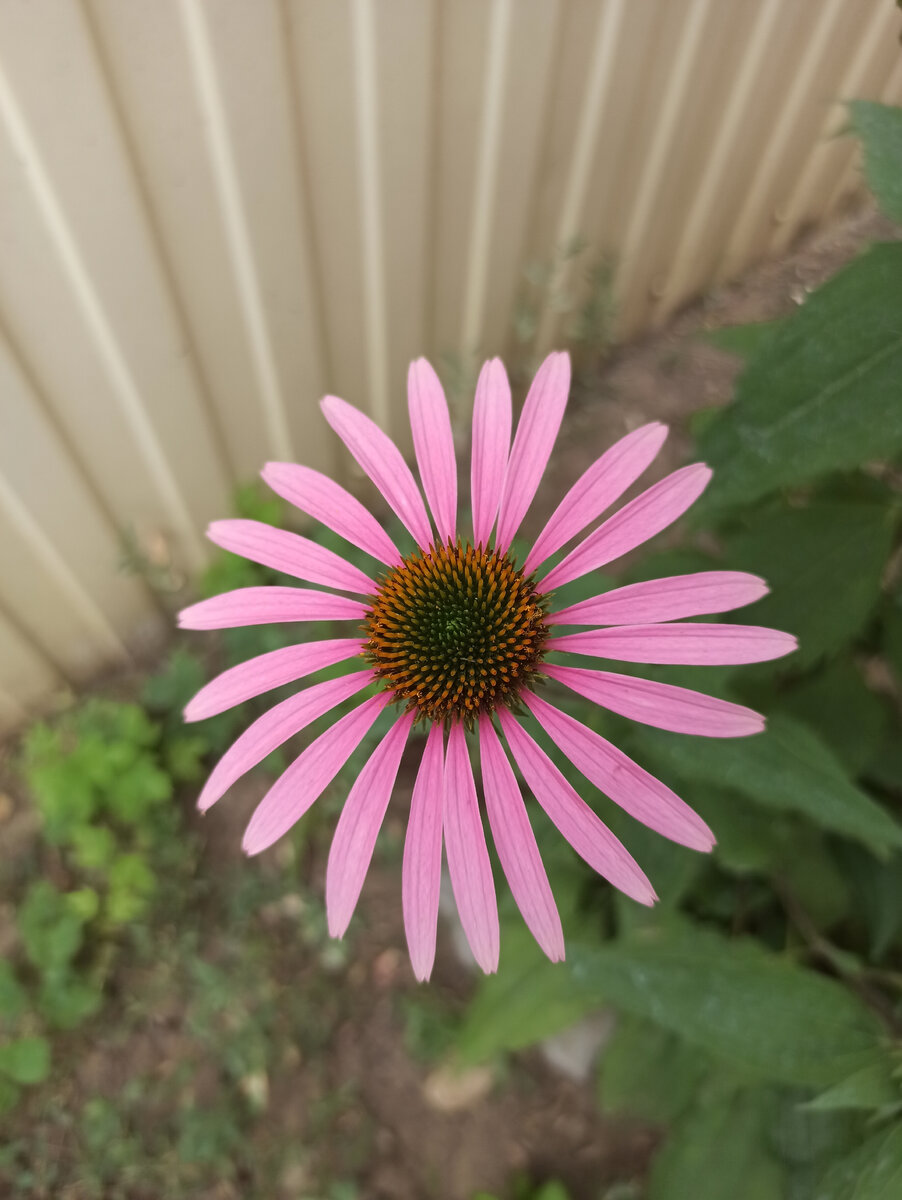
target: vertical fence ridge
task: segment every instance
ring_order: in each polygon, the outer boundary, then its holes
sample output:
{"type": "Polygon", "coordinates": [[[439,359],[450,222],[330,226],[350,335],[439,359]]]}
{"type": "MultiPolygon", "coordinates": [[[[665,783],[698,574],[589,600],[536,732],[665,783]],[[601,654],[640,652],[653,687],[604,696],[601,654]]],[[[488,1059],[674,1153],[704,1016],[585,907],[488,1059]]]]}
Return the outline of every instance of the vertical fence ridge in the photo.
{"type": "Polygon", "coordinates": [[[388,373],[388,325],[381,173],[378,149],[378,95],[375,66],[375,33],[372,0],[353,0],[352,25],[355,83],[357,150],[361,183],[359,200],[363,259],[362,263],[370,404],[372,415],[379,424],[388,429],[391,422],[388,373]]]}
{"type": "Polygon", "coordinates": [[[224,466],[232,487],[238,482],[236,466],[232,459],[223,427],[213,399],[212,389],[201,359],[188,315],[188,307],[182,295],[163,232],[150,193],[133,132],[115,84],[110,62],[110,55],[89,0],[78,1],[111,110],[134,182],[142,213],[164,282],[168,300],[172,308],[185,349],[193,382],[201,401],[204,416],[212,436],[217,460],[224,466]]]}
{"type": "Polygon", "coordinates": [[[135,436],[135,442],[155,482],[167,513],[182,537],[192,565],[199,566],[204,561],[205,552],[181,490],[147,415],[145,403],[102,305],[25,119],[19,109],[13,89],[0,62],[0,116],[22,165],[36,204],[80,308],[90,338],[135,436]]]}
{"type": "Polygon", "coordinates": [[[467,258],[467,267],[461,330],[461,346],[469,350],[477,346],[483,319],[490,252],[490,242],[501,145],[502,117],[512,13],[511,0],[492,0],[484,89],[483,110],[479,140],[477,167],[473,199],[471,229],[467,258]]]}
{"type": "Polygon", "coordinates": [[[825,51],[830,34],[843,9],[845,0],[826,0],[819,12],[819,17],[795,73],[787,98],[782,117],[768,139],[762,161],[758,164],[753,183],[733,225],[732,235],[727,245],[719,275],[720,280],[727,278],[747,260],[752,226],[760,220],[766,209],[768,195],[773,185],[775,175],[795,127],[793,123],[804,95],[811,87],[820,57],[825,51]]]}
{"type": "MultiPolygon", "coordinates": [[[[590,175],[612,81],[612,63],[616,48],[626,0],[607,0],[599,14],[596,35],[580,118],[575,137],[555,231],[554,252],[558,254],[579,235],[590,175]]],[[[538,353],[545,353],[550,347],[557,320],[549,295],[544,303],[538,324],[536,343],[538,353]]],[[[548,291],[568,285],[568,264],[564,263],[548,291]]]]}
{"type": "Polygon", "coordinates": [[[218,83],[216,63],[207,28],[204,6],[197,0],[180,0],[180,9],[186,41],[193,67],[199,102],[206,122],[207,144],[225,223],[238,294],[245,321],[272,453],[278,458],[291,458],[293,454],[292,440],[286,416],[284,399],[267,324],[266,309],[261,292],[236,166],[231,148],[228,121],[218,83]]]}
{"type": "Polygon", "coordinates": [[[636,297],[637,280],[631,273],[640,245],[647,232],[653,206],[660,202],[661,184],[672,153],[676,130],[682,118],[694,66],[702,45],[704,24],[713,0],[692,0],[689,19],[683,29],[683,34],[673,56],[673,63],[661,109],[639,179],[633,210],[619,252],[617,278],[618,292],[621,297],[621,311],[619,315],[626,329],[630,329],[637,306],[636,297]]]}
{"type": "Polygon", "coordinates": [[[334,367],[329,339],[326,334],[324,313],[325,309],[323,267],[317,235],[314,207],[311,194],[308,150],[303,126],[297,72],[294,68],[291,55],[294,41],[294,33],[291,0],[277,0],[279,8],[279,22],[288,95],[288,119],[292,140],[294,172],[302,208],[298,214],[299,234],[310,264],[310,289],[313,299],[313,307],[309,318],[314,326],[314,338],[323,366],[323,391],[332,391],[334,387],[334,367]]]}
{"type": "Polygon", "coordinates": [[[818,183],[824,172],[826,142],[840,133],[844,120],[844,113],[839,107],[844,100],[854,98],[865,84],[868,76],[870,63],[882,40],[892,36],[890,25],[892,11],[874,8],[853,56],[844,73],[833,103],[828,110],[815,143],[810,148],[801,171],[781,213],[781,223],[770,245],[771,253],[780,253],[787,247],[796,233],[803,215],[819,192],[818,183]]]}
{"type": "Polygon", "coordinates": [[[691,265],[701,246],[712,215],[731,155],[735,150],[739,129],[747,115],[766,52],[772,39],[775,23],[780,11],[782,0],[765,0],[760,6],[752,35],[747,45],[739,74],[734,82],[703,174],[684,227],[676,244],[668,279],[654,315],[655,322],[660,324],[672,313],[691,286],[692,272],[691,265]]]}

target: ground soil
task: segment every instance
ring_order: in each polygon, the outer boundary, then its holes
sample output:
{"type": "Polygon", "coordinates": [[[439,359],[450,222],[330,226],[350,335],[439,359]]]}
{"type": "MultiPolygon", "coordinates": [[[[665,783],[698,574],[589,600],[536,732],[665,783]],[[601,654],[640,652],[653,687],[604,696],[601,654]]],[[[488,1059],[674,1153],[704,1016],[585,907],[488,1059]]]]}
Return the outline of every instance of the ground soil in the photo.
{"type": "MultiPolygon", "coordinates": [[[[300,1051],[297,1061],[286,1062],[272,1080],[266,1116],[267,1137],[315,1141],[318,1181],[325,1171],[357,1180],[362,1200],[470,1200],[479,1189],[506,1197],[518,1171],[536,1180],[559,1178],[575,1200],[598,1200],[617,1182],[641,1180],[656,1141],[654,1131],[598,1115],[591,1083],[578,1083],[556,1072],[537,1050],[523,1055],[502,1069],[478,1070],[457,1081],[411,1051],[404,1004],[422,993],[412,978],[404,949],[398,869],[377,862],[361,898],[353,956],[334,974],[315,1065],[300,1051]],[[325,1120],[321,1114],[331,1095],[350,1097],[325,1120]]],[[[606,361],[579,374],[558,447],[529,520],[536,530],[574,478],[620,435],[654,418],[673,425],[672,435],[642,486],[686,461],[691,449],[684,422],[694,411],[728,401],[738,363],[697,338],[704,329],[773,318],[787,312],[870,241],[891,233],[874,213],[864,212],[809,240],[784,259],[757,268],[738,284],[717,292],[683,312],[665,329],[617,350],[606,361]]],[[[116,1013],[105,1012],[103,1027],[91,1030],[91,1045],[72,1044],[70,1057],[74,1070],[68,1104],[100,1091],[116,1096],[135,1071],[162,1070],[185,1051],[186,1035],[178,1007],[157,1013],[123,1045],[116,1033],[116,1013]]],[[[198,826],[205,844],[200,869],[218,873],[238,866],[240,834],[260,783],[251,779],[198,826]]],[[[296,996],[323,995],[321,959],[294,945],[283,913],[268,916],[283,955],[279,970],[296,996]]],[[[462,1004],[472,984],[444,928],[432,988],[438,1006],[449,1013],[462,1004]]],[[[6,848],[35,836],[28,813],[9,803],[0,813],[0,835],[6,848]]],[[[273,1196],[291,1200],[310,1194],[310,1170],[301,1161],[278,1180],[273,1196]]],[[[194,1085],[199,1094],[219,1085],[215,1063],[200,1063],[194,1085]]],[[[249,1193],[238,1179],[196,1194],[226,1200],[249,1193]]],[[[404,805],[400,803],[386,833],[400,842],[404,805]]],[[[310,864],[311,888],[322,888],[322,859],[310,864]]],[[[14,938],[8,905],[0,934],[14,938]]],[[[122,1004],[137,979],[119,980],[122,1004]]],[[[243,870],[266,871],[266,856],[243,870]]],[[[32,1106],[28,1119],[39,1123],[42,1115],[32,1106]]]]}

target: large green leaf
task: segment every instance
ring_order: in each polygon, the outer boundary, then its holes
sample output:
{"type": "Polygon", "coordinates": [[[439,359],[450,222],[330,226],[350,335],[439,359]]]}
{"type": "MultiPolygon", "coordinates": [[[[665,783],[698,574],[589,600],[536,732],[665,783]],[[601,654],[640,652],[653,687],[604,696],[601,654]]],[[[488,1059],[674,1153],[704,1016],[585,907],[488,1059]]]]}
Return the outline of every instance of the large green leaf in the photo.
{"type": "Polygon", "coordinates": [[[755,606],[752,619],[757,623],[786,630],[799,636],[799,648],[791,662],[798,669],[845,646],[860,630],[879,600],[882,573],[891,548],[892,530],[886,509],[874,504],[817,502],[801,509],[783,506],[753,519],[749,527],[729,542],[726,554],[729,564],[764,575],[772,592],[755,606]]]}
{"type": "Polygon", "coordinates": [[[868,1138],[858,1149],[832,1167],[826,1174],[817,1191],[817,1200],[897,1200],[902,1193],[902,1122],[897,1122],[868,1138]]]}
{"type": "Polygon", "coordinates": [[[711,485],[697,508],[699,512],[747,503],[780,488],[813,480],[829,472],[888,457],[902,445],[902,244],[878,244],[813,294],[749,363],[738,382],[736,400],[699,440],[702,455],[716,471],[711,485]]]}
{"type": "Polygon", "coordinates": [[[82,943],[84,922],[67,902],[65,895],[57,891],[49,881],[39,880],[31,885],[17,913],[17,922],[26,955],[30,962],[43,973],[65,968],[76,955],[82,943]]]}
{"type": "Polygon", "coordinates": [[[527,931],[514,927],[503,931],[501,966],[497,975],[485,977],[468,1009],[456,1043],[457,1054],[464,1063],[481,1062],[500,1053],[526,1047],[564,1030],[598,1007],[598,1002],[592,995],[574,988],[569,974],[557,964],[550,963],[542,954],[527,931]]]}
{"type": "Polygon", "coordinates": [[[874,759],[894,724],[893,709],[886,696],[881,696],[869,688],[860,669],[850,656],[842,656],[807,676],[778,697],[780,709],[801,720],[825,740],[852,775],[859,776],[874,759]]]}
{"type": "Polygon", "coordinates": [[[25,1085],[38,1083],[46,1079],[50,1069],[50,1045],[44,1037],[24,1037],[0,1046],[0,1073],[17,1084],[25,1085]]]}
{"type": "Polygon", "coordinates": [[[68,1030],[75,1028],[99,1010],[104,996],[99,982],[80,978],[69,972],[51,972],[42,981],[37,1000],[37,1007],[42,1017],[55,1028],[68,1030]]]}
{"type": "Polygon", "coordinates": [[[574,989],[654,1022],[741,1069],[770,1080],[803,1086],[827,1087],[845,1077],[860,1064],[872,1058],[883,1037],[878,1019],[854,996],[834,981],[768,952],[752,941],[729,940],[714,932],[697,929],[686,934],[649,936],[600,946],[571,946],[568,962],[574,989]]]}
{"type": "Polygon", "coordinates": [[[902,1097],[893,1073],[896,1062],[882,1049],[874,1061],[858,1069],[845,1079],[820,1094],[806,1106],[809,1110],[816,1111],[855,1109],[872,1110],[890,1107],[899,1103],[902,1097]]]}
{"type": "Polygon", "coordinates": [[[645,1020],[625,1015],[619,1018],[614,1036],[604,1050],[599,1073],[599,1096],[604,1112],[625,1115],[660,1124],[672,1122],[681,1115],[692,1101],[711,1066],[711,1059],[681,1038],[645,1020]]]}
{"type": "Polygon", "coordinates": [[[737,1200],[775,1200],[783,1194],[783,1170],[766,1147],[765,1126],[773,1102],[767,1093],[734,1091],[728,1094],[713,1094],[681,1120],[653,1162],[649,1186],[649,1200],[737,1200]]]}
{"type": "Polygon", "coordinates": [[[868,932],[869,956],[873,962],[880,962],[886,957],[894,943],[898,943],[902,924],[902,856],[896,854],[885,862],[877,863],[859,847],[851,843],[845,843],[836,847],[839,863],[847,883],[852,890],[854,907],[857,917],[865,926],[868,932]]]}
{"type": "Polygon", "coordinates": [[[792,843],[795,821],[789,817],[775,817],[773,813],[747,803],[744,797],[724,787],[694,784],[691,793],[692,806],[716,833],[717,840],[713,852],[714,859],[730,873],[739,875],[768,874],[786,857],[787,849],[792,843]]]}
{"type": "MultiPolygon", "coordinates": [[[[643,758],[649,758],[680,786],[695,780],[732,790],[765,807],[804,815],[818,827],[859,840],[880,857],[886,857],[893,849],[902,846],[902,829],[881,806],[853,783],[827,744],[804,724],[784,714],[773,715],[764,734],[744,739],[694,739],[658,732],[640,731],[635,737],[643,745],[643,758]]],[[[682,787],[690,802],[692,794],[682,787]]]]}
{"type": "Polygon", "coordinates": [[[863,144],[867,180],[883,211],[896,222],[902,222],[902,109],[857,99],[849,104],[853,127],[863,144]]]}

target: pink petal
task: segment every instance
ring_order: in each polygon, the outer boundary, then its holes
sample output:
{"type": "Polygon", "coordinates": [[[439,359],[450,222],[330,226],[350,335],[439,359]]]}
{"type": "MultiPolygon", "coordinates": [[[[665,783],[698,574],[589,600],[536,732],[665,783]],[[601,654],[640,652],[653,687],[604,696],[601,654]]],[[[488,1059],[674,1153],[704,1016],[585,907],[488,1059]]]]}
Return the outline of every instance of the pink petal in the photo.
{"type": "Polygon", "coordinates": [[[364,670],[314,685],[282,701],[253,722],[225,753],[211,773],[198,799],[198,809],[205,811],[228,790],[234,782],[290,738],[331,709],[351,697],[373,681],[374,675],[371,670],[364,670]]]}
{"type": "Polygon", "coordinates": [[[536,540],[524,564],[524,573],[529,574],[599,516],[624,493],[652,462],[667,436],[668,430],[664,424],[653,422],[634,431],[619,440],[585,471],[564,497],[536,540]]]}
{"type": "Polygon", "coordinates": [[[370,698],[317,737],[284,772],[261,800],[253,814],[244,835],[242,846],[247,854],[254,855],[268,848],[282,836],[303,816],[334,778],[364,737],[387,702],[385,693],[370,698]]]}
{"type": "Polygon", "coordinates": [[[712,613],[722,613],[752,603],[768,593],[767,584],[759,577],[741,572],[710,571],[650,580],[622,587],[570,606],[550,615],[548,623],[558,625],[582,625],[597,624],[610,625],[661,622],[712,613]]]}
{"type": "Polygon", "coordinates": [[[189,629],[204,630],[283,622],[333,620],[362,620],[369,610],[364,603],[345,597],[310,589],[276,586],[259,586],[234,590],[188,606],[179,613],[179,627],[189,629]]]}
{"type": "Polygon", "coordinates": [[[415,977],[420,981],[429,980],[434,962],[441,881],[443,764],[444,753],[442,727],[432,724],[414,786],[402,865],[402,887],[404,922],[411,963],[415,977]]]}
{"type": "Polygon", "coordinates": [[[450,729],[444,778],[444,837],[451,883],[464,931],[477,962],[485,973],[494,973],[498,967],[500,935],[494,884],[463,727],[461,723],[455,721],[450,729]]]}
{"type": "Polygon", "coordinates": [[[303,512],[311,516],[366,553],[389,566],[396,566],[402,561],[400,552],[373,515],[354,497],[330,478],[311,468],[294,464],[269,462],[260,474],[270,488],[303,512]]]}
{"type": "Polygon", "coordinates": [[[681,687],[607,672],[544,664],[543,671],[548,677],[561,683],[594,702],[629,719],[674,732],[713,737],[742,737],[762,732],[765,726],[764,718],[746,707],[681,687]]]}
{"type": "Polygon", "coordinates": [[[505,735],[526,782],[538,802],[567,841],[586,862],[614,886],[642,904],[650,905],[657,899],[652,886],[638,865],[626,849],[582,799],[540,747],[520,725],[508,710],[498,709],[498,715],[505,735]]]}
{"type": "Polygon", "coordinates": [[[566,352],[549,354],[538,370],[523,406],[508,464],[500,502],[495,548],[502,553],[508,549],[534,497],[554,445],[567,401],[570,382],[570,357],[566,352]]]}
{"type": "Polygon", "coordinates": [[[344,935],[357,903],[394,786],[407,738],[414,719],[413,714],[404,714],[394,724],[374,751],[352,786],[337,825],[329,853],[326,876],[326,901],[328,926],[331,937],[340,937],[344,935]]]}
{"type": "Polygon", "coordinates": [[[686,511],[706,487],[712,473],[705,464],[692,464],[669,475],[627,504],[588,536],[537,584],[541,591],[550,591],[620,557],[665,529],[686,511]]]}
{"type": "Polygon", "coordinates": [[[433,368],[423,357],[411,364],[408,373],[408,404],[414,448],[424,489],[440,539],[445,542],[454,539],[456,534],[457,472],[454,444],[448,408],[441,384],[433,368]]]}
{"type": "Polygon", "coordinates": [[[327,421],[377,488],[421,548],[429,547],[433,540],[431,525],[420,493],[413,476],[396,445],[369,417],[338,397],[328,396],[321,401],[321,407],[327,421]]]}
{"type": "Polygon", "coordinates": [[[184,710],[184,719],[189,722],[204,719],[222,712],[246,700],[359,654],[366,640],[358,638],[325,640],[284,647],[266,653],[228,669],[208,683],[189,701],[184,710]]]}
{"type": "Polygon", "coordinates": [[[527,706],[555,743],[584,776],[633,817],[669,839],[696,850],[709,851],[715,840],[708,826],[670,789],[591,729],[551,705],[533,693],[524,693],[523,698],[527,706]]]}
{"type": "Polygon", "coordinates": [[[587,631],[552,638],[546,644],[546,649],[635,662],[692,665],[731,665],[766,661],[784,656],[797,649],[797,640],[793,635],[765,627],[689,622],[684,624],[648,624],[587,631]]]}
{"type": "Polygon", "coordinates": [[[487,545],[497,513],[507,468],[512,422],[511,390],[506,372],[500,359],[496,358],[484,363],[477,383],[473,413],[471,467],[471,495],[474,541],[476,545],[487,545]]]}
{"type": "Polygon", "coordinates": [[[207,536],[219,546],[253,561],[309,582],[371,596],[377,591],[375,582],[353,565],[337,554],[307,538],[254,520],[231,519],[215,521],[208,527],[207,536]]]}
{"type": "Polygon", "coordinates": [[[483,788],[490,826],[501,863],[515,900],[529,929],[547,956],[554,962],[564,960],[564,938],[559,915],[516,779],[490,719],[486,717],[479,722],[479,731],[483,788]]]}

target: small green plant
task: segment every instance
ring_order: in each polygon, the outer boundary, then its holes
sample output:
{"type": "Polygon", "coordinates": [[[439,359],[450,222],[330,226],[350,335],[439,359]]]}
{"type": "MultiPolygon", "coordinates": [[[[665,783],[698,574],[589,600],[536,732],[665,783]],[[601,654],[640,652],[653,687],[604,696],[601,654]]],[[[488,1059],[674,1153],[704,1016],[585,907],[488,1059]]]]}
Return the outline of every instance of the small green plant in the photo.
{"type": "Polygon", "coordinates": [[[17,1028],[27,1012],[28,1002],[27,994],[7,961],[0,959],[0,1113],[12,1108],[18,1100],[21,1087],[41,1083],[48,1075],[50,1064],[50,1046],[45,1037],[25,1034],[3,1037],[17,1028]]]}
{"type": "MultiPolygon", "coordinates": [[[[561,1182],[552,1180],[536,1186],[527,1180],[518,1180],[515,1185],[513,1194],[514,1200],[570,1200],[570,1194],[561,1182]]],[[[500,1200],[500,1198],[486,1192],[480,1191],[473,1196],[473,1200],[500,1200]]]]}
{"type": "Polygon", "coordinates": [[[75,1028],[98,1011],[115,953],[129,927],[146,917],[158,891],[157,873],[176,864],[183,837],[172,799],[175,784],[195,777],[205,744],[183,738],[163,739],[161,726],[136,704],[91,698],[52,722],[39,722],[25,735],[20,758],[21,769],[42,822],[42,833],[54,869],[53,876],[33,879],[20,895],[15,915],[20,947],[18,961],[0,960],[0,1106],[11,1107],[18,1099],[21,1086],[38,1083],[48,1076],[51,1046],[43,1032],[75,1028]]]}

